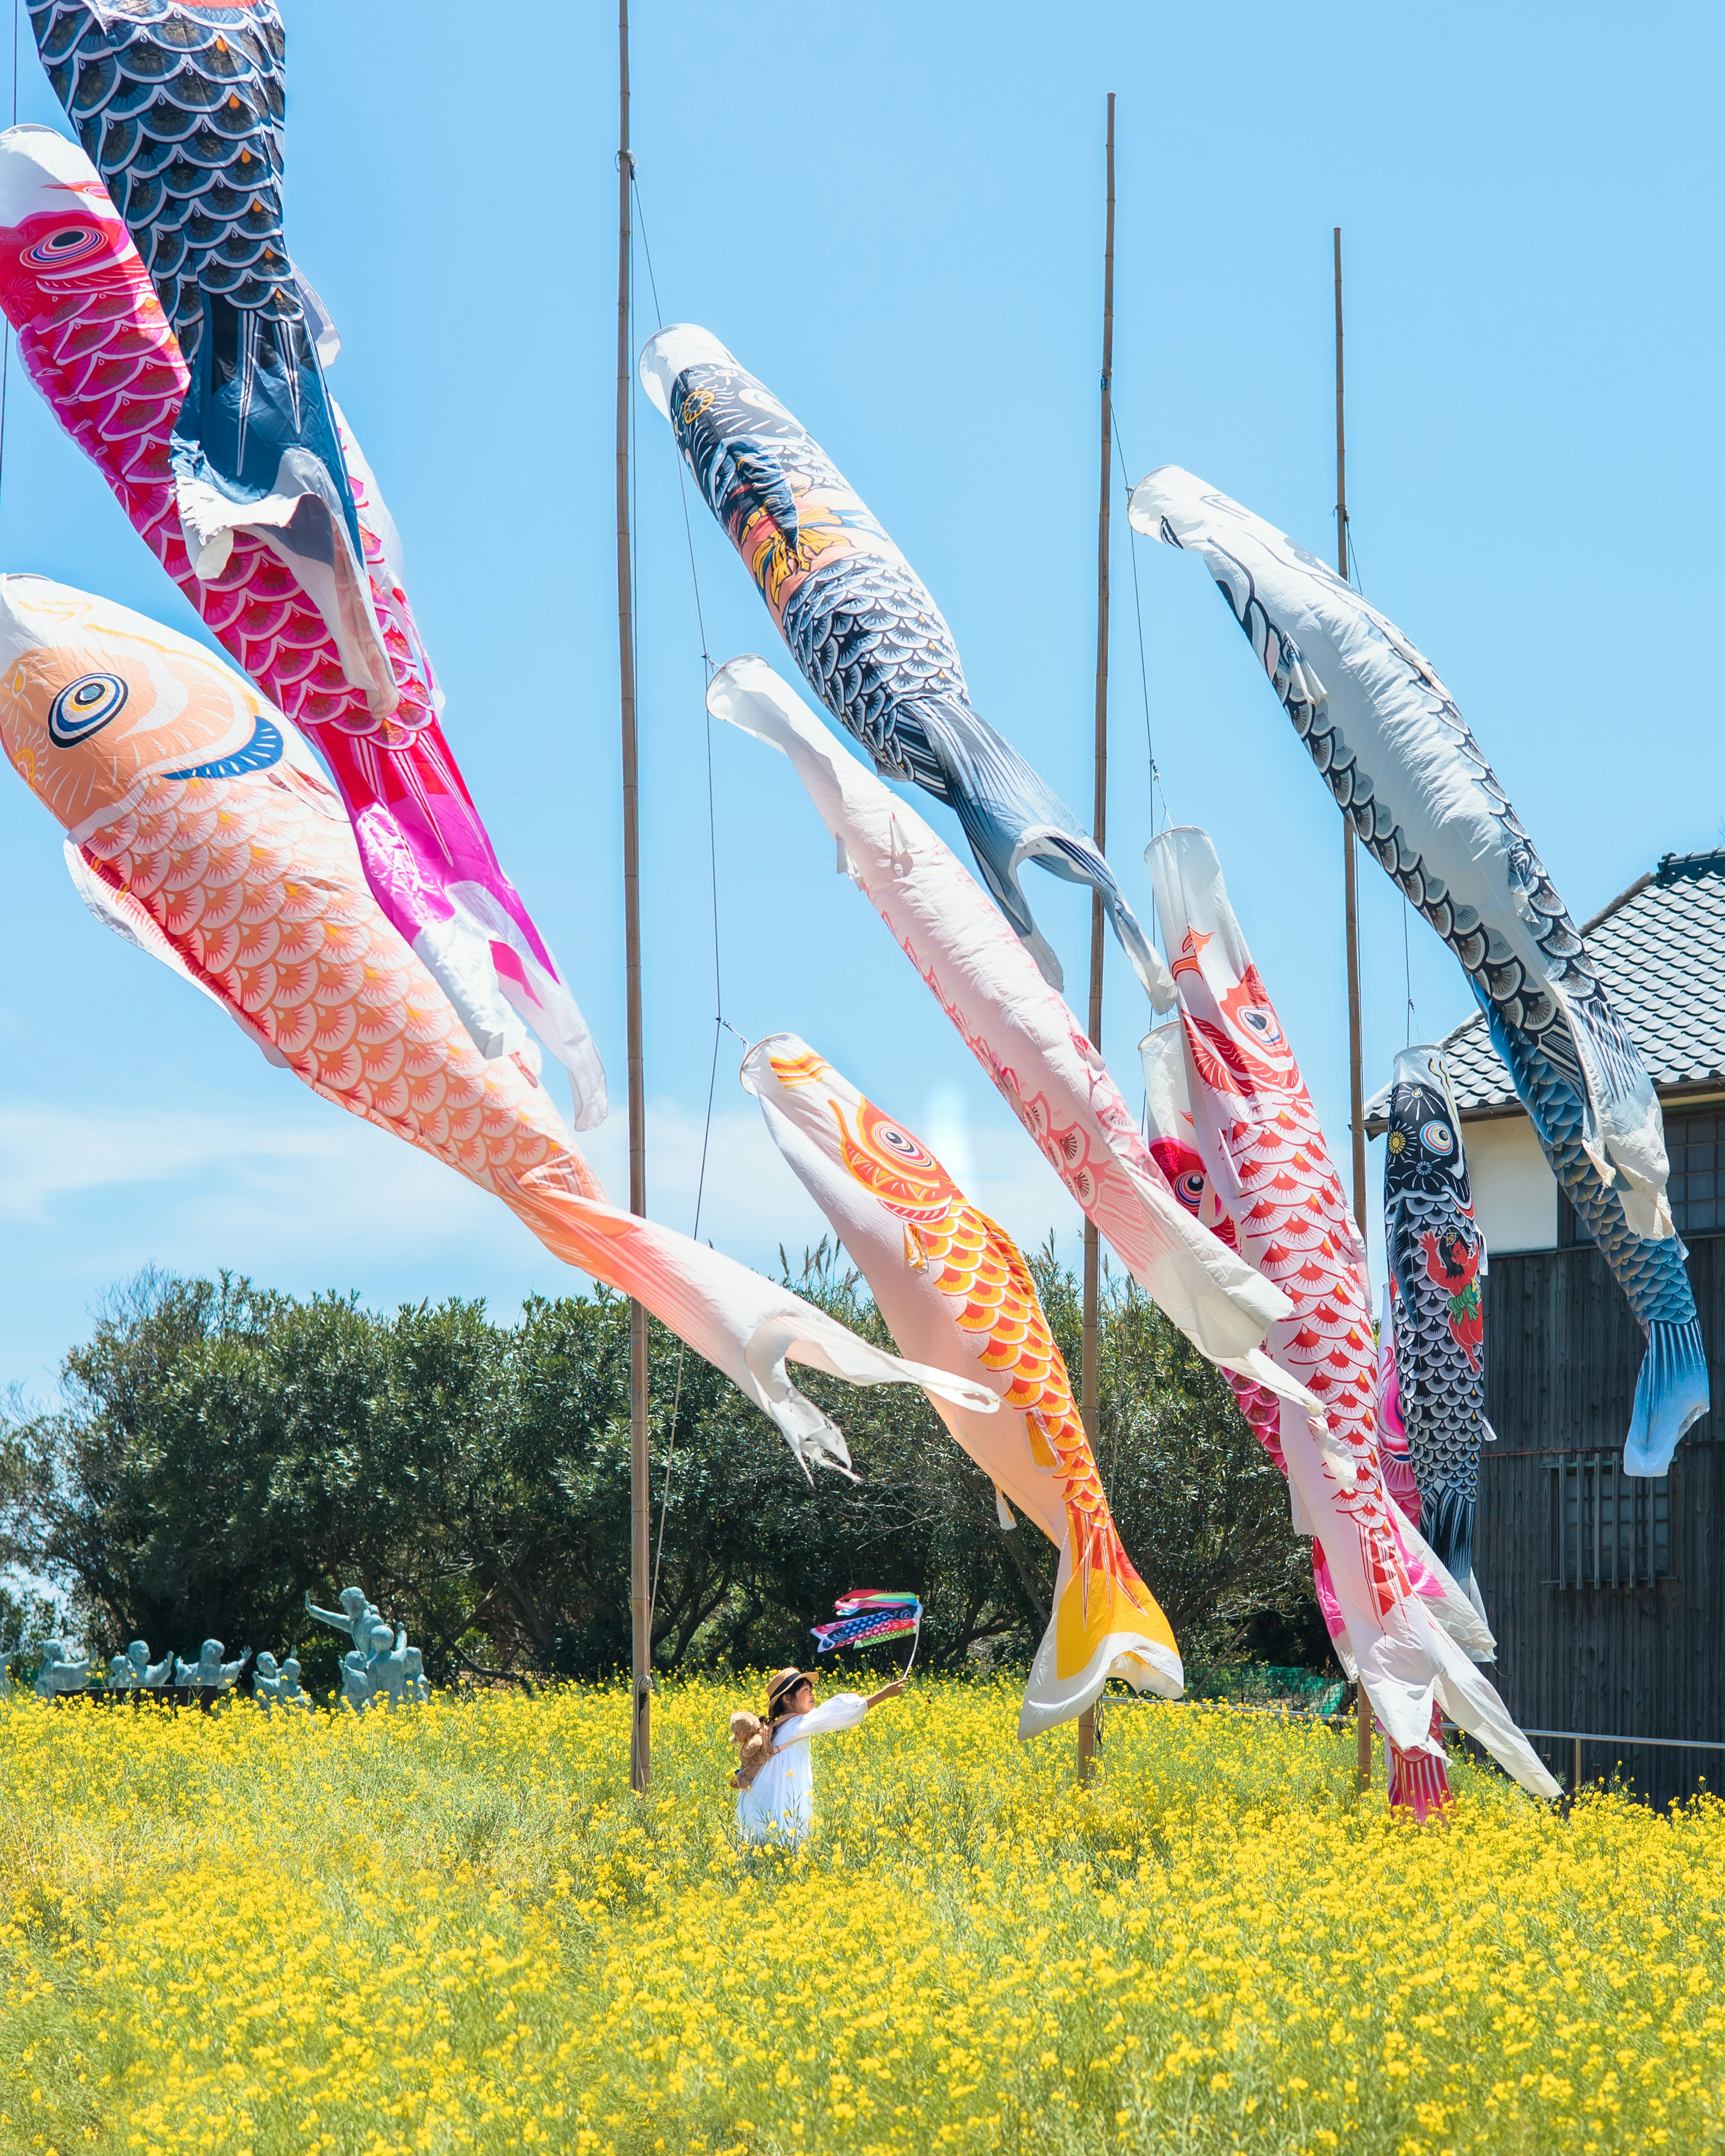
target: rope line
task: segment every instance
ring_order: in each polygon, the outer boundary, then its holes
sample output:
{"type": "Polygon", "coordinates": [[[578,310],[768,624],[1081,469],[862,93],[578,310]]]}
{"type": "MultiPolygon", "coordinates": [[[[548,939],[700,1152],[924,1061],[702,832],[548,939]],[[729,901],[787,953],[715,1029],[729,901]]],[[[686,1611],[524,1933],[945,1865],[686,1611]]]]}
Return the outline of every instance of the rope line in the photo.
{"type": "MultiPolygon", "coordinates": [[[[1171,823],[1165,788],[1154,752],[1140,579],[1136,542],[1137,535],[1128,517],[1128,552],[1132,565],[1137,631],[1147,757],[1151,778],[1153,836],[1157,792],[1161,791],[1163,824],[1171,823]]],[[[1111,431],[1129,505],[1132,485],[1122,443],[1117,416],[1111,407],[1111,431]]]]}
{"type": "MultiPolygon", "coordinates": [[[[675,459],[686,549],[704,675],[703,707],[705,733],[715,1026],[691,1235],[698,1241],[716,1097],[716,1070],[722,1029],[743,1039],[723,1013],[721,922],[716,851],[716,823],[711,715],[706,706],[704,690],[716,670],[709,650],[688,499],[685,464],[680,453],[675,459]]],[[[649,1603],[649,1647],[663,1562],[672,1471],[675,1455],[686,1353],[685,1344],[680,1342],[649,1603]]],[[[665,327],[637,168],[632,163],[631,187],[658,329],[665,327]]]]}

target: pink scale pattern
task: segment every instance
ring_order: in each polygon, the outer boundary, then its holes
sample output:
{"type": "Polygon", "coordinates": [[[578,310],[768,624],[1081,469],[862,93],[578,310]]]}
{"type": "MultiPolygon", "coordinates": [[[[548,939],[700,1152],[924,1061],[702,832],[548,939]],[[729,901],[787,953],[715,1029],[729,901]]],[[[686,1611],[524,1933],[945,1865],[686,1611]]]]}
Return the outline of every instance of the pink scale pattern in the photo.
{"type": "MultiPolygon", "coordinates": [[[[187,386],[187,366],[131,238],[96,177],[73,187],[43,170],[38,208],[0,231],[0,303],[17,334],[23,366],[63,426],[101,471],[138,532],[224,648],[285,715],[312,732],[349,812],[369,884],[390,921],[408,942],[455,911],[445,891],[458,881],[481,886],[514,923],[549,982],[538,984],[572,1009],[552,957],[497,856],[444,735],[434,702],[434,679],[404,592],[391,576],[364,466],[344,429],[342,435],[377,616],[391,662],[397,706],[383,715],[346,677],[331,630],[285,565],[252,532],[237,532],[227,567],[207,583],[193,575],[182,540],[168,456],[172,429],[187,386]]],[[[537,992],[513,952],[494,942],[492,958],[530,997],[537,992]]]]}

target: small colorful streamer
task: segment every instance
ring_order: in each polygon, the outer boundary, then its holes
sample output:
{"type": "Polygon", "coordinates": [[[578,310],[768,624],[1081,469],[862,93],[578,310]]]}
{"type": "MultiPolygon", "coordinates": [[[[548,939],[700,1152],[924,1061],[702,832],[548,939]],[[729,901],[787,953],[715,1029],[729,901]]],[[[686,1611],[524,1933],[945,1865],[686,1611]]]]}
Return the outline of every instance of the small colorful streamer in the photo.
{"type": "Polygon", "coordinates": [[[850,1645],[872,1644],[883,1639],[910,1633],[914,1636],[911,1658],[913,1662],[923,1606],[915,1594],[879,1590],[851,1590],[835,1602],[836,1620],[811,1628],[821,1655],[850,1645]]]}

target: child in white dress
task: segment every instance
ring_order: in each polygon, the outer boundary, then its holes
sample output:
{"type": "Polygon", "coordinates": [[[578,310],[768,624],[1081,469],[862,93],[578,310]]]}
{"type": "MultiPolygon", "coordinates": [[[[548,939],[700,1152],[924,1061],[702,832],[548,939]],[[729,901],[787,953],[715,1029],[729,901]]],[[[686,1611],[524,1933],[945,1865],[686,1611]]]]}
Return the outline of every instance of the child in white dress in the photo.
{"type": "Polygon", "coordinates": [[[855,1728],[870,1709],[898,1695],[905,1687],[902,1677],[868,1697],[842,1692],[818,1707],[814,1705],[813,1676],[793,1667],[778,1671],[769,1686],[768,1716],[764,1719],[744,1712],[732,1716],[731,1740],[742,1748],[742,1758],[732,1784],[739,1789],[737,1813],[739,1830],[746,1842],[757,1845],[773,1843],[798,1846],[808,1840],[814,1825],[813,1775],[810,1742],[814,1737],[855,1728]]]}

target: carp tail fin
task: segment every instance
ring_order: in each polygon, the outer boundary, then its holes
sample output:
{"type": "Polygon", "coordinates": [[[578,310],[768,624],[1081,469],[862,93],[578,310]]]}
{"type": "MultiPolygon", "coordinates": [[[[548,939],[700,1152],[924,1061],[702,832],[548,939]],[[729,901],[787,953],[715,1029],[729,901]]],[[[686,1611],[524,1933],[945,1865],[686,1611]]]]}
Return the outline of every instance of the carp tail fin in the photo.
{"type": "Polygon", "coordinates": [[[1682,1323],[1654,1320],[1646,1324],[1647,1348],[1638,1379],[1630,1427],[1625,1443],[1624,1471],[1630,1476],[1654,1476],[1666,1473],[1679,1440],[1710,1407],[1710,1387],[1698,1318],[1692,1317],[1682,1323]]]}

